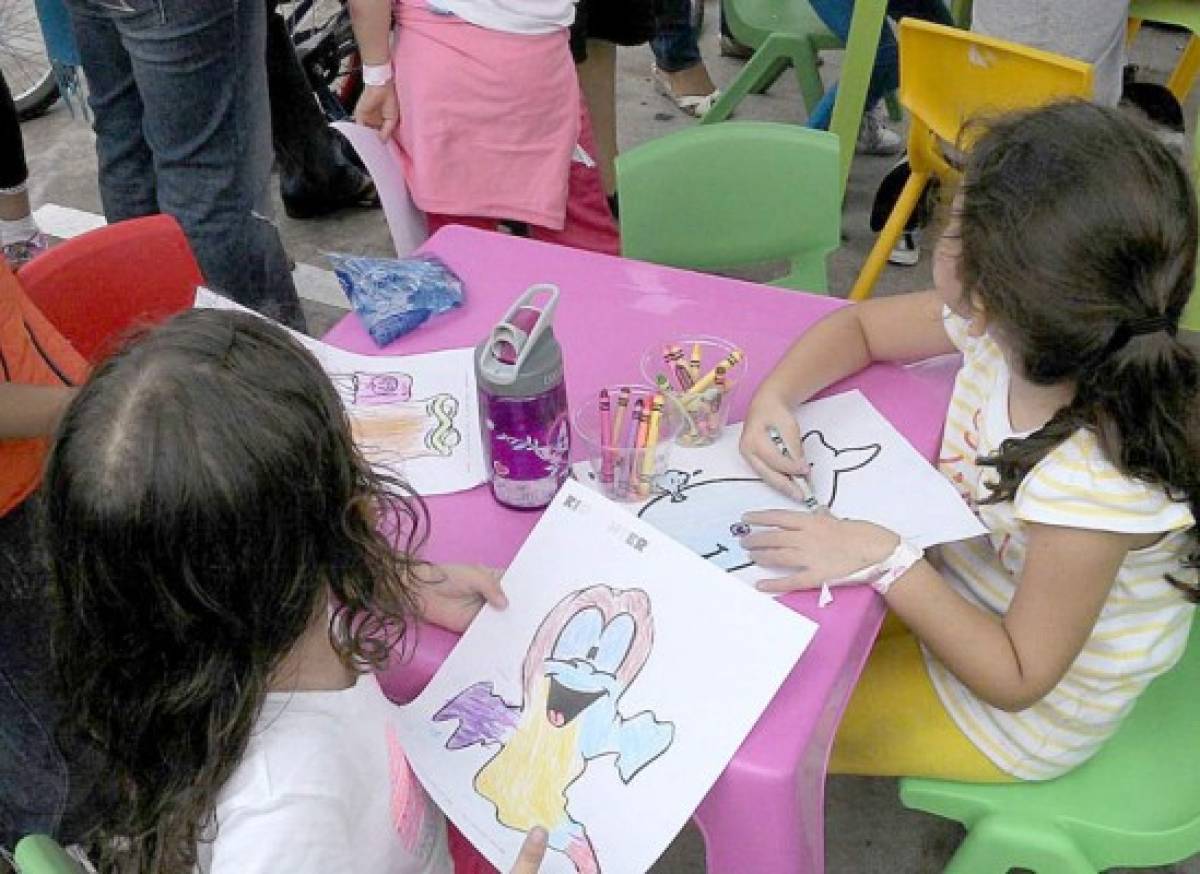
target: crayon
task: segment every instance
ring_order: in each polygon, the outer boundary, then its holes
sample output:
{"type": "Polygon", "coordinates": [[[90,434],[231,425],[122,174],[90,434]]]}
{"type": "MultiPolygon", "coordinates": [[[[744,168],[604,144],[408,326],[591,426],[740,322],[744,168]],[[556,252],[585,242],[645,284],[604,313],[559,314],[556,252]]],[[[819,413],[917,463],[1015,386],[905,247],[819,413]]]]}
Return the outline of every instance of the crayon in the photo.
{"type": "Polygon", "coordinates": [[[612,443],[617,446],[620,443],[622,420],[629,404],[630,396],[630,387],[626,386],[621,388],[618,397],[612,423],[612,443]]]}
{"type": "MultiPolygon", "coordinates": [[[[690,399],[699,395],[716,381],[716,366],[691,387],[685,394],[685,399],[690,399]]],[[[739,349],[735,349],[717,365],[731,369],[743,359],[744,353],[739,349]]]]}
{"type": "Polygon", "coordinates": [[[619,445],[621,450],[628,453],[628,465],[622,460],[620,464],[620,473],[625,475],[624,486],[626,490],[631,490],[636,487],[636,478],[634,466],[636,462],[636,444],[637,436],[643,414],[645,403],[643,399],[638,398],[634,404],[625,433],[625,438],[619,445]]]}
{"type": "MultiPolygon", "coordinates": [[[[809,512],[814,512],[820,509],[821,505],[815,494],[807,477],[798,475],[789,477],[799,491],[801,498],[801,502],[809,512]]],[[[792,457],[778,429],[773,425],[769,425],[766,430],[769,438],[783,456],[790,459],[792,457]]]]}
{"type": "Polygon", "coordinates": [[[599,397],[599,423],[601,442],[601,464],[600,479],[601,483],[610,487],[613,479],[612,460],[612,434],[610,410],[611,406],[609,393],[607,389],[601,389],[599,397]]]}
{"type": "Polygon", "coordinates": [[[644,455],[641,473],[641,495],[648,496],[654,474],[656,450],[659,439],[664,401],[663,394],[656,394],[652,402],[648,430],[645,442],[644,455]]]}
{"type": "Polygon", "coordinates": [[[698,342],[694,342],[692,347],[689,364],[689,371],[693,383],[700,378],[701,372],[702,355],[701,344],[698,342]]]}
{"type": "Polygon", "coordinates": [[[728,387],[726,378],[727,368],[724,364],[718,364],[715,369],[714,385],[717,390],[716,396],[712,401],[711,411],[715,414],[719,412],[723,400],[724,394],[728,387]]]}

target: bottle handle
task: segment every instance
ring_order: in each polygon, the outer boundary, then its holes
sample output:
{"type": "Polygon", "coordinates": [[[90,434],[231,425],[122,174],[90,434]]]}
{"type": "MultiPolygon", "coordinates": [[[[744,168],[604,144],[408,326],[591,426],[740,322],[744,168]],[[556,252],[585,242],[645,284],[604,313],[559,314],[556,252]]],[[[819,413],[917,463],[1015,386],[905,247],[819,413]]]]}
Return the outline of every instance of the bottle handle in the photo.
{"type": "Polygon", "coordinates": [[[492,331],[481,356],[480,368],[490,381],[500,384],[510,384],[515,381],[519,369],[541,336],[548,329],[558,302],[559,290],[557,286],[549,283],[540,283],[529,287],[519,296],[492,331]],[[530,325],[524,313],[537,312],[537,318],[530,325]],[[548,298],[539,306],[534,304],[534,299],[543,294],[548,298]]]}

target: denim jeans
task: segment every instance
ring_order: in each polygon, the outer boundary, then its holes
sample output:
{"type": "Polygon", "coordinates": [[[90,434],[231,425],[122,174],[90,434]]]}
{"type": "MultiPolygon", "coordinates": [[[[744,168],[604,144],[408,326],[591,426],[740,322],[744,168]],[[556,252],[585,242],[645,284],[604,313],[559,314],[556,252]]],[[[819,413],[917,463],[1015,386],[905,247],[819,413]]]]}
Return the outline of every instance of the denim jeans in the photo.
{"type": "Polygon", "coordinates": [[[654,34],[650,42],[657,67],[663,71],[673,73],[690,68],[702,60],[698,45],[698,36],[691,24],[691,0],[654,0],[654,34]]]}
{"type": "MultiPolygon", "coordinates": [[[[897,41],[889,24],[884,21],[868,89],[865,106],[870,109],[885,95],[899,86],[899,62],[897,41]]],[[[942,0],[888,0],[887,14],[896,21],[909,16],[950,26],[954,23],[942,0]]],[[[848,39],[855,0],[809,0],[814,10],[829,29],[844,41],[848,39]]],[[[835,86],[828,90],[808,119],[808,126],[826,130],[830,122],[837,91],[835,86]]]]}
{"type": "Polygon", "coordinates": [[[102,781],[98,754],[77,740],[57,732],[63,709],[52,663],[50,647],[51,609],[47,573],[34,534],[32,499],[0,518],[0,846],[11,851],[20,837],[35,832],[48,834],[67,844],[80,840],[109,802],[108,786],[102,781]]]}
{"type": "Polygon", "coordinates": [[[271,218],[270,179],[272,152],[265,55],[266,7],[263,0],[68,0],[95,117],[101,196],[106,217],[110,222],[162,212],[174,216],[184,228],[208,284],[243,304],[294,327],[303,328],[303,318],[282,242],[271,218]]]}

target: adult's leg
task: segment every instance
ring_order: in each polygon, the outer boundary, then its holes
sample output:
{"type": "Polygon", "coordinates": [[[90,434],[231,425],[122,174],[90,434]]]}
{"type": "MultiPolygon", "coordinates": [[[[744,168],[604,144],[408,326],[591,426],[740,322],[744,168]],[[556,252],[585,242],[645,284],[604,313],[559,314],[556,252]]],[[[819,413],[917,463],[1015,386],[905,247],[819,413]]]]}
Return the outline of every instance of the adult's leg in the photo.
{"type": "Polygon", "coordinates": [[[677,101],[681,97],[704,97],[712,94],[717,90],[702,59],[698,44],[698,33],[692,25],[691,0],[653,0],[654,32],[650,42],[659,74],[671,97],[677,101]]]}
{"type": "Polygon", "coordinates": [[[132,218],[155,214],[159,211],[155,182],[154,159],[143,132],[143,106],[130,61],[117,28],[102,5],[91,0],[68,0],[73,29],[80,52],[81,62],[88,81],[88,102],[93,114],[101,200],[105,217],[110,223],[132,218]]]}
{"type": "Polygon", "coordinates": [[[303,328],[303,319],[288,261],[272,217],[269,187],[272,152],[265,57],[266,7],[260,0],[124,0],[120,6],[99,0],[71,0],[108,19],[114,26],[143,107],[140,125],[153,157],[159,209],[180,220],[208,283],[243,304],[291,326],[303,328]]]}
{"type": "Polygon", "coordinates": [[[599,166],[606,194],[610,196],[616,191],[615,159],[617,154],[617,138],[615,100],[615,76],[616,46],[612,43],[590,38],[587,42],[587,59],[577,65],[580,84],[592,123],[596,144],[596,161],[599,166]]]}
{"type": "MultiPolygon", "coordinates": [[[[890,27],[885,20],[882,29],[866,97],[865,108],[870,110],[884,94],[895,89],[899,83],[898,46],[890,27]]],[[[811,5],[826,26],[844,42],[848,39],[854,4],[853,0],[811,0],[811,5]]],[[[808,119],[809,126],[820,129],[827,129],[830,122],[837,91],[835,87],[829,89],[808,119]]]]}
{"type": "Polygon", "coordinates": [[[307,218],[328,213],[345,206],[377,206],[378,202],[371,179],[345,155],[340,135],[329,126],[314,97],[311,86],[298,58],[276,0],[269,0],[268,9],[266,61],[274,152],[278,165],[281,194],[286,212],[293,218],[307,218]]]}
{"type": "Polygon", "coordinates": [[[46,249],[46,241],[33,218],[27,187],[28,172],[17,110],[6,81],[0,71],[0,252],[13,267],[20,266],[46,249]]]}

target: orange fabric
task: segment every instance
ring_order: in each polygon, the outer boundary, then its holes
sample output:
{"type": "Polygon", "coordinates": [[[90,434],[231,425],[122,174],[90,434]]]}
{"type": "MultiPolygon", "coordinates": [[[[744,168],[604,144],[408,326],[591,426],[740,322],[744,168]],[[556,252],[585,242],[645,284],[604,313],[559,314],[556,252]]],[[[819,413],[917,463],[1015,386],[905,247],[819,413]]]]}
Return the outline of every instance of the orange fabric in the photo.
{"type": "MultiPolygon", "coordinates": [[[[0,259],[0,381],[16,384],[55,386],[80,384],[86,378],[89,367],[84,360],[29,301],[11,270],[0,259]]],[[[35,489],[41,477],[43,463],[49,444],[49,437],[35,439],[0,441],[0,516],[13,509],[35,489]]]]}

